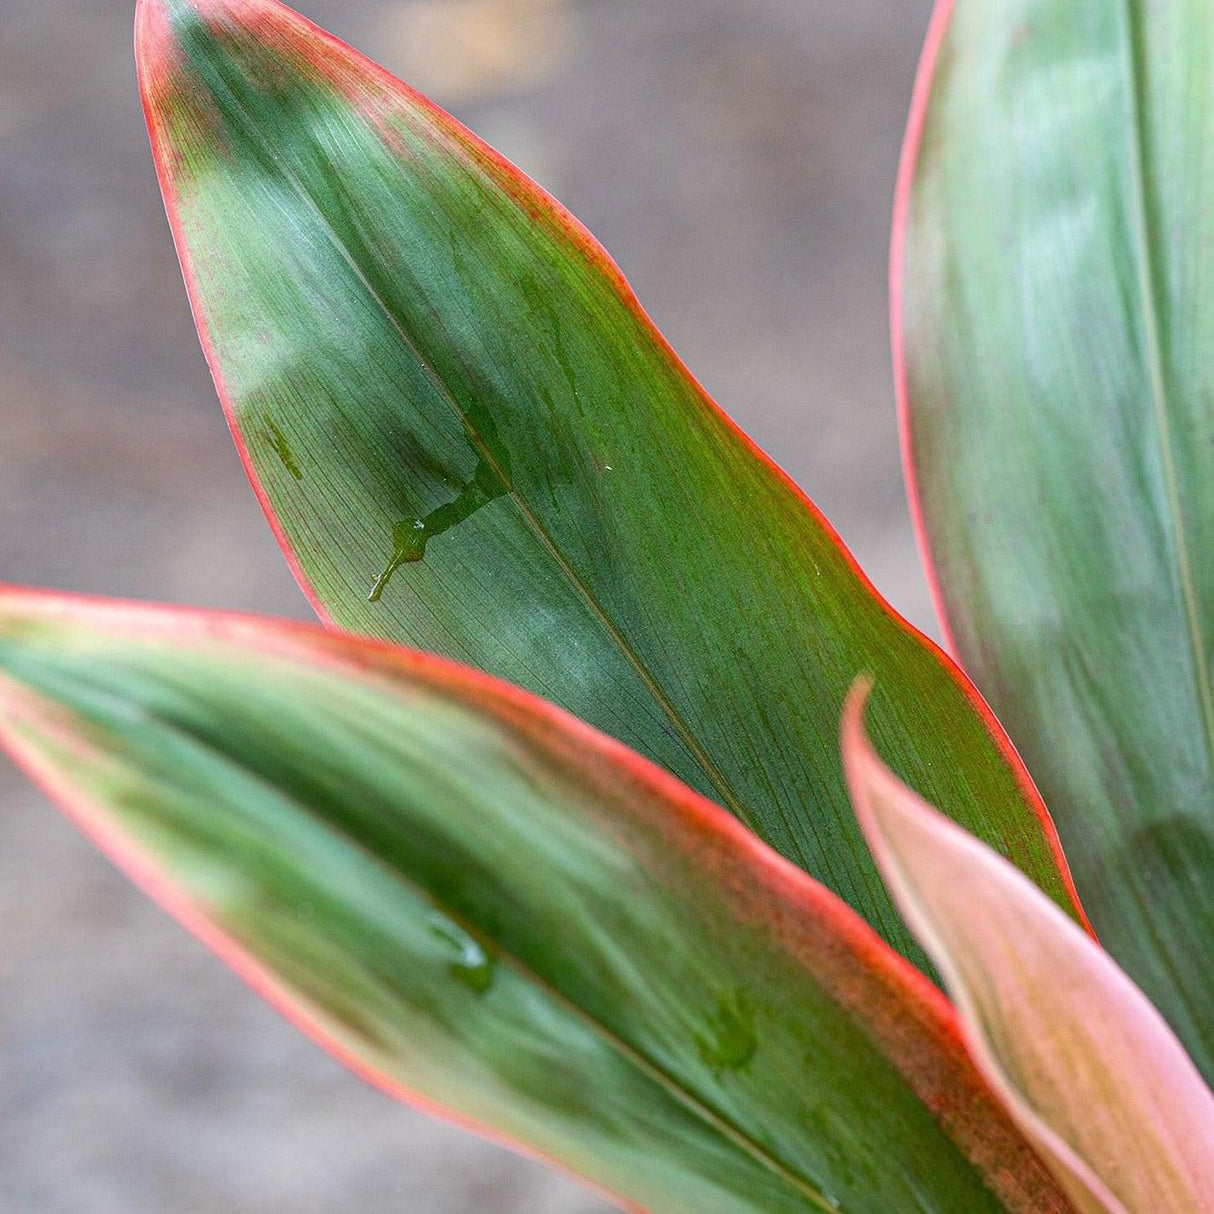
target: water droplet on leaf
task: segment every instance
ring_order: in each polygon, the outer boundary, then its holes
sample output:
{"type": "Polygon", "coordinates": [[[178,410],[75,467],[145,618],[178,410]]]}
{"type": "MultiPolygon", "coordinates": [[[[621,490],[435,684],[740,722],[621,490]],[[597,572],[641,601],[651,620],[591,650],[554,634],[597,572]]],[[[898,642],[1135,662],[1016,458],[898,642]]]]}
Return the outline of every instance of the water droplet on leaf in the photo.
{"type": "Polygon", "coordinates": [[[393,529],[393,551],[388,563],[374,585],[368,597],[370,602],[379,602],[385,589],[395,572],[405,564],[421,560],[424,556],[428,533],[426,520],[415,518],[397,523],[393,529]]]}
{"type": "Polygon", "coordinates": [[[464,929],[444,915],[436,911],[430,914],[428,920],[432,933],[453,951],[454,957],[448,967],[450,974],[479,995],[485,994],[493,984],[495,960],[485,947],[464,929]]]}
{"type": "Polygon", "coordinates": [[[303,473],[289,445],[283,430],[271,419],[267,418],[266,423],[267,430],[273,449],[286,470],[298,481],[303,481],[303,473]]]}
{"type": "Polygon", "coordinates": [[[405,519],[394,525],[392,535],[393,548],[389,560],[368,595],[369,602],[379,602],[393,575],[404,565],[420,561],[424,558],[428,541],[455,527],[490,502],[511,491],[500,474],[482,456],[471,478],[460,490],[455,499],[437,508],[423,518],[414,517],[405,519]]]}
{"type": "Polygon", "coordinates": [[[711,1020],[708,1034],[696,1037],[696,1043],[703,1061],[716,1072],[741,1070],[751,1062],[757,1048],[753,1010],[744,992],[736,991],[732,997],[722,997],[718,1002],[718,1010],[711,1020]]]}

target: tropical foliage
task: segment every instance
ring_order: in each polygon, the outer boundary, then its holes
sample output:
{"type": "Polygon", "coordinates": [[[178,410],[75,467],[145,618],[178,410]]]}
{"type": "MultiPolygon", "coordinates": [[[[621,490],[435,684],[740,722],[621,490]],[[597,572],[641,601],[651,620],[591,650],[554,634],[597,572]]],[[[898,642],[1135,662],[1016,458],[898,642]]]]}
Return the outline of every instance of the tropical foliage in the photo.
{"type": "Polygon", "coordinates": [[[310,1036],[381,1088],[570,1169],[625,1206],[660,1213],[846,1211],[1214,1211],[1214,953],[1214,700],[1210,692],[1214,441],[1201,350],[1208,315],[1203,170],[1214,143],[1214,27],[1192,3],[960,0],[937,7],[915,95],[895,215],[893,333],[908,471],[939,603],[956,651],[1012,731],[1015,746],[964,671],[882,601],[820,513],[711,401],[656,330],[607,254],[560,205],[440,109],[276,0],[139,0],[136,50],[152,148],[204,348],[252,485],[326,628],[0,588],[0,739],[116,863],[310,1036]]]}

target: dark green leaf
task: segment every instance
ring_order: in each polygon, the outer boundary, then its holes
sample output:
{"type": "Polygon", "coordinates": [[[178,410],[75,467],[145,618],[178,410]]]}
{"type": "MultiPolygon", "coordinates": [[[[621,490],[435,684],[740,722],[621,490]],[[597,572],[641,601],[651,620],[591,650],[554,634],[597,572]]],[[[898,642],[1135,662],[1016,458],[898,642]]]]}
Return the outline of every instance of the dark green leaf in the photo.
{"type": "Polygon", "coordinates": [[[205,345],[255,484],[319,610],[341,626],[456,657],[545,695],[648,755],[732,811],[775,847],[837,891],[907,955],[924,960],[899,920],[858,834],[843,783],[836,728],[848,686],[862,668],[879,677],[871,727],[894,765],[938,805],[1010,857],[1062,905],[1071,901],[1037,797],[1002,736],[956,671],[877,597],[818,514],[709,401],[654,330],[605,253],[549,197],[431,104],[273,0],[143,0],[140,21],[141,74],[156,157],[205,345]]]}

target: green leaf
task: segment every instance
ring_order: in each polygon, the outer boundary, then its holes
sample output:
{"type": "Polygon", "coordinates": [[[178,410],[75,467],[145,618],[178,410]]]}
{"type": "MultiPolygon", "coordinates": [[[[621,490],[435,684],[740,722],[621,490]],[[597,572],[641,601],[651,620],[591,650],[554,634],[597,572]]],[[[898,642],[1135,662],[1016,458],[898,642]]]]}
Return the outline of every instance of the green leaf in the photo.
{"type": "Polygon", "coordinates": [[[1063,1199],[967,1059],[948,1003],[834,896],[770,851],[731,817],[628,749],[526,693],[438,659],[301,626],[11,592],[0,593],[0,738],[122,866],[312,1036],[387,1090],[546,1154],[627,1202],[671,1214],[790,1214],[808,1211],[1063,1211],[1063,1199]]]}
{"type": "Polygon", "coordinates": [[[1208,3],[1185,0],[1158,4],[1067,0],[960,0],[937,10],[908,141],[896,244],[895,314],[909,458],[954,647],[1011,732],[1058,823],[1083,901],[1103,942],[1168,1017],[1209,1079],[1214,1073],[1214,701],[1210,695],[1214,614],[1214,211],[1209,204],[1210,165],[1214,163],[1214,31],[1208,3]]]}
{"type": "Polygon", "coordinates": [[[903,772],[967,827],[1000,848],[1062,905],[1072,905],[1051,825],[1004,737],[958,672],[877,597],[819,514],[708,399],[659,336],[601,247],[548,196],[446,115],[376,67],[272,0],[143,0],[138,24],[141,75],[153,145],[203,340],[255,486],[319,611],[340,626],[455,657],[542,694],[639,750],[736,814],[772,845],[837,891],[901,951],[926,964],[895,912],[858,834],[843,782],[835,729],[850,681],[864,668],[881,678],[873,725],[903,772]]]}

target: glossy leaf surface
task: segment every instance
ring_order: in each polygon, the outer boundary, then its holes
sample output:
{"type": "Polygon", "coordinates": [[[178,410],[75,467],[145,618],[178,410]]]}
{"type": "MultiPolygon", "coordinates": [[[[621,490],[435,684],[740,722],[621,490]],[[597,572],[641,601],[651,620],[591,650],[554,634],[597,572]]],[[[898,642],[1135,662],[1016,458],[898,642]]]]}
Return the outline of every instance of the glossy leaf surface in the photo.
{"type": "Polygon", "coordinates": [[[10,747],[118,862],[309,1032],[376,1083],[542,1151],[632,1204],[678,1213],[904,1209],[978,1211],[1012,1209],[1062,1209],[1059,1195],[965,1057],[950,1009],[937,991],[833,895],[765,847],[730,816],[627,749],[530,695],[436,659],[298,626],[8,592],[0,596],[0,731],[10,747]]]}
{"type": "Polygon", "coordinates": [[[141,74],[152,140],[205,347],[254,483],[320,612],[341,626],[461,659],[544,695],[639,750],[727,808],[846,899],[899,948],[922,959],[893,909],[858,835],[844,789],[835,728],[848,685],[861,668],[877,672],[885,692],[873,715],[897,762],[963,823],[1001,848],[1062,904],[1069,898],[1035,792],[958,672],[879,600],[812,506],[719,412],[666,346],[601,248],[553,200],[446,115],[358,55],[272,0],[142,0],[138,24],[141,74]],[[960,784],[939,782],[936,772],[963,773],[960,784]]]}
{"type": "Polygon", "coordinates": [[[1214,1211],[1214,1097],[1165,1020],[1108,954],[1001,857],[934,810],[887,769],[864,735],[863,712],[866,689],[853,693],[843,728],[845,763],[862,828],[902,913],[939,968],[961,1014],[974,1057],[1023,1129],[1050,1162],[1080,1210],[1101,1214],[1149,1214],[1214,1211]]]}
{"type": "Polygon", "coordinates": [[[1214,150],[1214,23],[1205,1],[1088,3],[1084,0],[960,0],[937,10],[908,139],[895,242],[895,329],[904,398],[907,452],[955,650],[1003,720],[1046,796],[1098,935],[1171,1021],[1209,1078],[1214,1072],[1214,706],[1211,692],[1214,622],[1214,212],[1208,201],[1214,150]]]}

